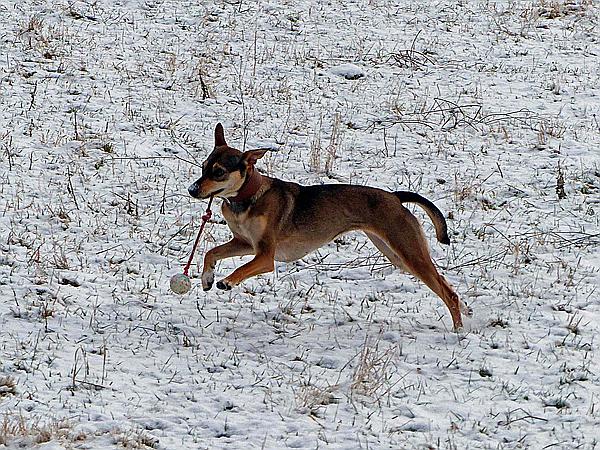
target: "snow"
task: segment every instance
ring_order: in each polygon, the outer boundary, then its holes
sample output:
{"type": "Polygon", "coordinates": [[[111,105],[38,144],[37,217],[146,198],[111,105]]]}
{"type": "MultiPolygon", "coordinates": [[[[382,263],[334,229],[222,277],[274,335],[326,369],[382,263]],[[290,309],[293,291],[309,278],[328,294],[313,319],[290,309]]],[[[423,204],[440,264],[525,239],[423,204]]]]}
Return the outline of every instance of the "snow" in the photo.
{"type": "MultiPolygon", "coordinates": [[[[5,0],[0,6],[0,441],[9,448],[342,448],[595,448],[598,437],[600,384],[596,337],[600,321],[600,123],[599,5],[589,1],[398,2],[383,0],[207,3],[145,0],[43,2],[5,0]],[[349,233],[298,262],[278,264],[275,272],[251,279],[231,291],[202,292],[197,256],[190,293],[181,297],[169,291],[169,279],[184,267],[206,206],[186,194],[213,142],[214,125],[223,122],[228,142],[240,148],[273,147],[258,165],[268,174],[302,183],[343,182],[418,192],[435,202],[448,218],[452,246],[438,245],[429,219],[416,207],[438,266],[475,312],[458,335],[442,302],[420,282],[391,268],[362,234],[349,233]]],[[[230,236],[216,208],[198,254],[230,236]]],[[[217,265],[217,281],[242,263],[236,258],[217,265]]]]}
{"type": "Polygon", "coordinates": [[[364,70],[356,65],[347,63],[348,64],[343,64],[332,67],[330,70],[331,73],[339,76],[349,80],[356,80],[365,76],[366,75],[364,70]]]}

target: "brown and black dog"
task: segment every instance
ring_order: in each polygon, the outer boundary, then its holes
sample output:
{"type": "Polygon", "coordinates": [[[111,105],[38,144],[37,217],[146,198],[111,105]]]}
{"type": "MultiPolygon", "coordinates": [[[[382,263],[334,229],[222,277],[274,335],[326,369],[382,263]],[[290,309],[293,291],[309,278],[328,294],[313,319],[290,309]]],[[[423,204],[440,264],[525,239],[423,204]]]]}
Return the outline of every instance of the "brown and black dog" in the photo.
{"type": "Polygon", "coordinates": [[[449,245],[447,225],[442,213],[433,203],[416,193],[403,191],[391,192],[372,187],[341,184],[305,186],[265,176],[255,169],[255,163],[269,150],[263,149],[242,152],[227,145],[222,124],[217,124],[215,131],[215,147],[202,166],[202,176],[188,188],[192,197],[203,199],[214,196],[223,198],[222,213],[234,237],[229,242],[211,249],[205,256],[202,277],[203,290],[209,290],[213,286],[215,263],[224,258],[254,254],[254,258],[217,283],[218,288],[228,290],[250,277],[274,270],[274,261],[294,261],[349,231],[362,230],[381,252],[396,266],[415,275],[441,298],[449,309],[456,330],[462,326],[462,313],[470,316],[470,310],[460,299],[446,279],[438,273],[431,259],[423,230],[414,215],[402,205],[407,202],[415,203],[424,209],[434,224],[438,241],[449,245]]]}

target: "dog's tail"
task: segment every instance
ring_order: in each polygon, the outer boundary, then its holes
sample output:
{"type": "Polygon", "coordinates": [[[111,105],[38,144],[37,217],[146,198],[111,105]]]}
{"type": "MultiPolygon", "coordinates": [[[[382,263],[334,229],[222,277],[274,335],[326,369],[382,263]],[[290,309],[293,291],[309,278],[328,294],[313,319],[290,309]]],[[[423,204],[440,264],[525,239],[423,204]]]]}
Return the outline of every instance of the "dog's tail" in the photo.
{"type": "Polygon", "coordinates": [[[394,193],[401,202],[415,203],[422,207],[433,222],[436,232],[436,237],[440,243],[448,245],[450,242],[448,235],[446,221],[441,211],[430,201],[417,193],[406,191],[396,191],[394,193]]]}

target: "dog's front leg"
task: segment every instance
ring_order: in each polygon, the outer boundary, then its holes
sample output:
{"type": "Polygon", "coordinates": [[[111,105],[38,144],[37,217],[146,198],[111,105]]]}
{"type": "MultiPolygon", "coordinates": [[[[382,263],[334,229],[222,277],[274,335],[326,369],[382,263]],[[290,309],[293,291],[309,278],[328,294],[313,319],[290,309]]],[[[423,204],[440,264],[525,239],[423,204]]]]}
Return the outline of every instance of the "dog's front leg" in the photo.
{"type": "Polygon", "coordinates": [[[214,268],[219,260],[231,257],[248,255],[253,253],[253,249],[251,245],[237,237],[235,237],[226,243],[216,247],[207,252],[205,256],[202,277],[202,282],[203,290],[207,291],[211,289],[214,281],[214,268]]]}
{"type": "Polygon", "coordinates": [[[270,247],[259,246],[259,250],[254,259],[235,270],[232,274],[217,283],[217,288],[225,290],[229,290],[248,278],[260,274],[273,271],[274,269],[274,249],[270,247]]]}

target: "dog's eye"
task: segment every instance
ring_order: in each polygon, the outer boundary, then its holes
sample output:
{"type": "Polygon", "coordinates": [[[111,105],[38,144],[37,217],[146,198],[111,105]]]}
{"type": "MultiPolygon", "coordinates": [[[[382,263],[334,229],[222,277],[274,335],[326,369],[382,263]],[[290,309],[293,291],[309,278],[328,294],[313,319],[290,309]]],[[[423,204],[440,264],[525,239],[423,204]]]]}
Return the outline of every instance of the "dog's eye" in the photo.
{"type": "Polygon", "coordinates": [[[212,172],[213,177],[218,178],[220,178],[224,176],[225,175],[225,171],[221,168],[214,168],[212,172]]]}

